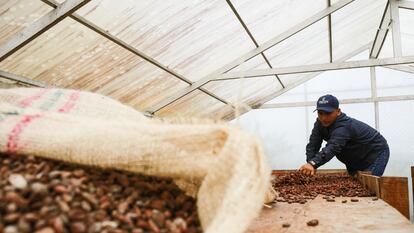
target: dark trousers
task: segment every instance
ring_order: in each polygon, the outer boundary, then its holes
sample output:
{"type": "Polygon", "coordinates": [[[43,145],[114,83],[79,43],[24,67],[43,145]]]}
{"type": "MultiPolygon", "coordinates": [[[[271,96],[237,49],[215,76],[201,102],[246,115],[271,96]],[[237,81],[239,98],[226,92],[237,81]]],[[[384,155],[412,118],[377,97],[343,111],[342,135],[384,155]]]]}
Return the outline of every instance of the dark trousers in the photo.
{"type": "Polygon", "coordinates": [[[365,171],[371,171],[373,176],[382,176],[383,174],[389,159],[390,151],[388,147],[382,151],[374,162],[374,163],[369,166],[365,171]]]}

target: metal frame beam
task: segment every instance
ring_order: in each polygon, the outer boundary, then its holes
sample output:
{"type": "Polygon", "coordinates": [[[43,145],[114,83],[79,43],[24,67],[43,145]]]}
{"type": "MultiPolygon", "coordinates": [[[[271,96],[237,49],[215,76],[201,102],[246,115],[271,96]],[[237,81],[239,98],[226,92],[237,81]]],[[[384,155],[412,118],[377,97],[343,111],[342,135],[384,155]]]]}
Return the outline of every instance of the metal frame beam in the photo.
{"type": "Polygon", "coordinates": [[[378,101],[375,101],[375,99],[377,98],[377,94],[376,75],[376,71],[375,67],[370,67],[370,71],[371,87],[371,96],[374,100],[374,110],[375,126],[376,129],[379,130],[379,106],[378,101]]]}
{"type": "MultiPolygon", "coordinates": [[[[384,102],[395,101],[399,101],[414,100],[414,95],[402,95],[400,96],[392,96],[380,97],[372,98],[374,97],[366,98],[358,98],[346,99],[340,100],[340,104],[350,104],[365,103],[384,102]]],[[[270,104],[266,104],[262,105],[259,109],[264,109],[281,108],[296,107],[300,107],[315,106],[315,101],[307,101],[305,102],[298,102],[286,103],[270,104]]]]}
{"type": "Polygon", "coordinates": [[[385,68],[391,69],[395,70],[409,73],[414,74],[414,67],[412,66],[407,66],[400,65],[396,66],[386,66],[385,68]]]}
{"type": "Polygon", "coordinates": [[[399,12],[399,8],[398,6],[399,4],[397,0],[389,0],[390,8],[392,31],[393,47],[394,57],[401,57],[402,55],[402,46],[400,28],[399,12]]]}
{"type": "Polygon", "coordinates": [[[380,24],[375,36],[375,38],[370,50],[370,58],[378,58],[380,52],[382,48],[389,30],[391,24],[390,15],[390,11],[389,2],[387,2],[384,12],[382,16],[380,24]]]}
{"type": "MultiPolygon", "coordinates": [[[[129,44],[118,38],[92,22],[81,16],[75,13],[73,13],[70,17],[93,31],[123,48],[161,69],[184,82],[191,85],[192,82],[176,72],[164,65],[160,63],[144,53],[138,50],[129,44]]],[[[225,104],[229,104],[227,101],[204,89],[205,88],[200,88],[201,91],[210,96],[225,104]]],[[[40,0],[50,6],[56,8],[59,3],[54,0],[40,0]]]]}
{"type": "MultiPolygon", "coordinates": [[[[239,21],[250,38],[257,48],[259,47],[259,45],[248,28],[247,26],[242,19],[240,15],[235,8],[231,1],[232,0],[226,0],[226,1],[233,12],[239,21]]],[[[273,68],[273,67],[270,62],[265,55],[264,52],[262,52],[260,53],[263,58],[268,66],[270,67],[268,68],[273,68]]],[[[279,75],[275,75],[276,78],[283,88],[285,87],[284,85],[278,76],[279,75]]],[[[331,0],[327,0],[329,1],[331,0]]]]}
{"type": "Polygon", "coordinates": [[[25,28],[19,33],[11,38],[4,44],[0,48],[0,62],[4,60],[18,50],[30,42],[61,21],[70,14],[86,4],[91,0],[66,0],[65,2],[57,6],[57,8],[51,11],[36,21],[25,28]]]}
{"type": "MultiPolygon", "coordinates": [[[[289,85],[284,88],[265,98],[261,99],[261,101],[260,102],[253,105],[249,109],[247,108],[239,109],[238,115],[234,114],[232,116],[228,117],[228,120],[231,120],[251,110],[251,109],[255,109],[259,108],[265,103],[279,96],[300,85],[314,78],[324,72],[318,72],[316,73],[312,73],[307,75],[303,78],[299,80],[294,83],[289,85]]],[[[345,61],[369,49],[372,43],[373,42],[370,42],[365,45],[338,59],[338,61],[345,61]]]]}
{"type": "Polygon", "coordinates": [[[15,81],[37,87],[45,87],[49,86],[45,84],[45,83],[33,80],[30,79],[25,77],[14,74],[1,70],[0,71],[0,77],[10,80],[15,81]]]}
{"type": "MultiPolygon", "coordinates": [[[[254,106],[251,107],[253,108],[258,108],[264,104],[265,103],[279,96],[296,87],[308,81],[321,74],[323,72],[318,72],[316,73],[312,73],[301,79],[281,90],[276,92],[272,95],[265,98],[259,103],[254,106]]],[[[338,61],[345,61],[363,52],[369,48],[371,44],[371,42],[363,46],[340,58],[339,57],[338,61]]]]}
{"type": "Polygon", "coordinates": [[[399,2],[398,0],[399,8],[401,8],[410,10],[414,10],[414,2],[404,0],[400,0],[399,2]]]}
{"type": "MultiPolygon", "coordinates": [[[[333,61],[333,48],[332,31],[332,23],[331,14],[329,14],[328,17],[328,29],[329,45],[329,58],[330,56],[329,62],[332,63],[333,61]]],[[[327,7],[330,7],[331,5],[331,0],[327,0],[327,7]]]]}
{"type": "Polygon", "coordinates": [[[186,95],[204,85],[219,75],[228,71],[261,53],[281,42],[287,39],[301,31],[325,17],[331,14],[345,6],[354,1],[355,0],[341,0],[341,1],[319,12],[305,20],[288,30],[281,34],[266,42],[262,45],[255,49],[243,55],[217,70],[189,86],[178,91],[174,94],[162,100],[147,110],[148,112],[153,113],[163,108],[186,95]]]}
{"type": "Polygon", "coordinates": [[[305,65],[288,67],[267,69],[256,70],[240,72],[229,73],[223,74],[213,80],[224,80],[237,79],[258,77],[263,76],[267,76],[275,74],[283,75],[290,74],[305,73],[325,71],[336,70],[349,69],[370,67],[379,66],[383,66],[400,65],[405,64],[414,63],[414,56],[408,56],[404,57],[399,57],[380,59],[373,59],[353,61],[328,63],[323,64],[305,65]]]}

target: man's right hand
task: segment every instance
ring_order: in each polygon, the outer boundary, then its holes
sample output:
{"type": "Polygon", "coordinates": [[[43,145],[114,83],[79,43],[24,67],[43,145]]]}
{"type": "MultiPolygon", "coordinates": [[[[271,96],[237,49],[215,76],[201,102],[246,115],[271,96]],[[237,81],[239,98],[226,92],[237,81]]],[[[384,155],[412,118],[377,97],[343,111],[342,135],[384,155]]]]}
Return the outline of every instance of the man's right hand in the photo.
{"type": "Polygon", "coordinates": [[[315,169],[311,164],[307,163],[303,165],[299,168],[299,172],[303,173],[304,174],[309,176],[313,176],[315,173],[315,169]]]}

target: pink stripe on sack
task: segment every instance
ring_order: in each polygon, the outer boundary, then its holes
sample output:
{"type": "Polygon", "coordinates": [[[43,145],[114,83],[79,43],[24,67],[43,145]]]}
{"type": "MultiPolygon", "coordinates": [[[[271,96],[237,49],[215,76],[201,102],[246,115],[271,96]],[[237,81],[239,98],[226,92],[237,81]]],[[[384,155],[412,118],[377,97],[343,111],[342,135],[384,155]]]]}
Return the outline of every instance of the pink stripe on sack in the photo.
{"type": "Polygon", "coordinates": [[[58,112],[65,113],[67,113],[72,110],[80,96],[80,92],[78,91],[71,93],[70,97],[69,95],[69,99],[64,105],[64,106],[59,109],[58,108],[58,112]]]}
{"type": "Polygon", "coordinates": [[[21,120],[15,125],[10,133],[9,133],[7,145],[6,152],[11,153],[16,153],[17,151],[20,138],[20,136],[23,131],[32,121],[34,119],[41,117],[40,113],[35,115],[27,115],[23,116],[21,120]]]}
{"type": "Polygon", "coordinates": [[[19,107],[25,108],[30,106],[34,101],[40,98],[47,92],[51,89],[50,88],[47,88],[43,89],[39,92],[34,95],[27,98],[19,102],[19,107]]]}

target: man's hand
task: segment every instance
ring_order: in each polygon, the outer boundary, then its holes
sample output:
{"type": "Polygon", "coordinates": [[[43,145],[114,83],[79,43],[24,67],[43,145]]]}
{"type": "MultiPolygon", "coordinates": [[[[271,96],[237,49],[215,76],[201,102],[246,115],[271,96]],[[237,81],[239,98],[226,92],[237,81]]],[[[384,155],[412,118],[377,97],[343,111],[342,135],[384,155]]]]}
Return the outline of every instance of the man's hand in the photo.
{"type": "Polygon", "coordinates": [[[311,164],[307,163],[303,165],[302,165],[299,170],[302,173],[306,175],[311,176],[312,174],[312,177],[315,173],[315,169],[311,164]]]}

